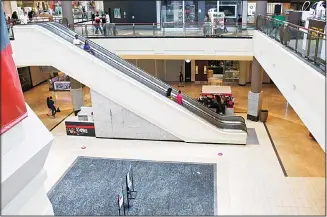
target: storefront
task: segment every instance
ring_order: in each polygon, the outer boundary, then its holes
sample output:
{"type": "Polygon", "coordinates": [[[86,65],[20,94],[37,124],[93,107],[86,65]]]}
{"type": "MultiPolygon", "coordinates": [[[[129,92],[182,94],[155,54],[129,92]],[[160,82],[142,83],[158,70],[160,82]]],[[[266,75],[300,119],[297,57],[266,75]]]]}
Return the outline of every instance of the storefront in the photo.
{"type": "Polygon", "coordinates": [[[65,74],[61,72],[57,73],[55,73],[53,77],[49,79],[49,90],[52,91],[69,91],[71,88],[70,77],[65,74]]]}
{"type": "Polygon", "coordinates": [[[211,0],[205,1],[200,0],[186,1],[171,1],[165,0],[161,1],[160,10],[160,22],[165,23],[164,27],[169,28],[181,28],[185,25],[185,28],[190,28],[198,26],[203,24],[206,15],[211,11],[217,11],[217,8],[219,8],[219,12],[224,12],[227,23],[234,23],[237,21],[238,15],[242,16],[242,0],[228,1],[229,0],[221,1],[215,1],[211,0]]]}
{"type": "Polygon", "coordinates": [[[226,60],[207,60],[209,61],[201,60],[195,60],[195,81],[205,82],[209,82],[210,83],[215,81],[215,82],[220,84],[225,83],[237,83],[239,78],[240,70],[240,62],[238,61],[226,60]]]}

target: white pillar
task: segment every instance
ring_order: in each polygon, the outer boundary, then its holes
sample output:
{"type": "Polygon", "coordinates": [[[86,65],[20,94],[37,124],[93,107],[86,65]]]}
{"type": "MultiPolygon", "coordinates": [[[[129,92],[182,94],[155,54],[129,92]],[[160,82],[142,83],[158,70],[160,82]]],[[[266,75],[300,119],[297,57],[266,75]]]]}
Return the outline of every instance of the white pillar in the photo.
{"type": "Polygon", "coordinates": [[[247,0],[243,0],[242,7],[242,29],[247,29],[247,23],[248,7],[248,2],[247,0]]]}
{"type": "MultiPolygon", "coordinates": [[[[161,1],[156,1],[156,9],[157,19],[157,23],[161,23],[161,1]]],[[[159,29],[159,26],[158,27],[159,29]]]]}
{"type": "Polygon", "coordinates": [[[16,10],[18,10],[17,7],[17,1],[10,1],[12,12],[15,11],[19,12],[16,10]]]}

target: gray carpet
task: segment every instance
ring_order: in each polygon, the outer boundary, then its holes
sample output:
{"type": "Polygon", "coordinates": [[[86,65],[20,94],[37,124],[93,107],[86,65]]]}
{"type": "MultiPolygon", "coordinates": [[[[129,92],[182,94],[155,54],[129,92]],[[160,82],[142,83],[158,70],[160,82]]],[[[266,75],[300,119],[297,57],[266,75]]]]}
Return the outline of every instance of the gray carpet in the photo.
{"type": "Polygon", "coordinates": [[[255,128],[248,128],[248,133],[247,140],[246,144],[251,145],[259,145],[259,143],[258,138],[256,133],[255,128]]]}
{"type": "Polygon", "coordinates": [[[192,216],[197,215],[216,215],[217,211],[216,206],[217,202],[216,189],[216,164],[205,164],[166,162],[140,161],[79,157],[70,168],[49,192],[48,196],[53,206],[55,215],[118,215],[117,200],[117,196],[122,186],[125,185],[125,176],[130,165],[132,164],[135,189],[137,192],[137,198],[131,202],[131,208],[125,213],[128,215],[149,215],[153,216],[184,215],[192,216]]]}

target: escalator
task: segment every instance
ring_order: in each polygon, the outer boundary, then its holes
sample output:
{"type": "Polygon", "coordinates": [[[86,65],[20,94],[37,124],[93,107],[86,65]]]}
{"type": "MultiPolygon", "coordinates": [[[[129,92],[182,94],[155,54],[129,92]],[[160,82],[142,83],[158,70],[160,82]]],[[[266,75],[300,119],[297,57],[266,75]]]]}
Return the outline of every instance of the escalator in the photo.
{"type": "MultiPolygon", "coordinates": [[[[133,111],[133,108],[124,103],[122,102],[117,104],[124,104],[128,107],[128,109],[161,128],[168,131],[182,140],[188,142],[230,143],[237,144],[245,144],[246,140],[247,130],[244,119],[242,117],[232,116],[224,116],[217,114],[188,96],[183,95],[183,108],[177,108],[178,111],[188,115],[192,119],[198,121],[198,127],[202,126],[208,130],[209,128],[212,132],[208,133],[208,139],[203,135],[199,139],[194,136],[188,136],[185,130],[177,130],[177,127],[171,127],[176,130],[170,129],[167,124],[159,122],[158,118],[151,116],[147,114],[142,116],[141,111],[133,111]]],[[[160,100],[169,105],[175,107],[177,104],[167,100],[165,96],[166,90],[171,86],[158,79],[138,68],[134,65],[124,60],[100,46],[89,40],[90,45],[95,52],[94,56],[85,52],[82,55],[88,58],[96,58],[99,65],[106,64],[108,65],[104,67],[109,67],[115,69],[115,73],[120,73],[120,76],[125,75],[126,81],[131,78],[139,84],[139,89],[141,84],[155,92],[161,95],[160,100]]],[[[30,28],[49,36],[61,43],[65,40],[65,45],[71,49],[76,49],[76,47],[71,44],[76,33],[62,25],[57,23],[43,23],[32,26],[16,27],[18,33],[25,29],[30,28]]],[[[96,91],[97,85],[88,84],[88,82],[83,76],[68,72],[67,74],[80,81],[96,91]]],[[[177,89],[173,89],[172,96],[176,97],[177,93],[177,89]]],[[[84,37],[80,36],[80,41],[85,41],[84,37]]],[[[57,62],[53,66],[60,69],[56,64],[62,65],[57,62]]],[[[15,38],[20,36],[15,31],[15,38]]],[[[199,130],[193,130],[200,134],[199,130]]],[[[61,70],[66,72],[70,69],[66,70],[62,69],[61,70]]],[[[103,95],[109,98],[105,93],[103,95]]],[[[111,75],[105,74],[106,77],[111,75]]],[[[189,133],[193,132],[192,129],[189,133]]]]}

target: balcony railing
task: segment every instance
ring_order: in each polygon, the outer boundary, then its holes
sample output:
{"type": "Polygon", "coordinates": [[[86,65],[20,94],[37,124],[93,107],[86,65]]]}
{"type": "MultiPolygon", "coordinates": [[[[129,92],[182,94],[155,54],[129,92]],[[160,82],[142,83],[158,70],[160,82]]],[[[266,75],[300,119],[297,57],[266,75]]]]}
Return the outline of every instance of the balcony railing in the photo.
{"type": "Polygon", "coordinates": [[[326,35],[323,33],[312,29],[308,29],[304,27],[292,24],[287,22],[274,19],[273,18],[265,17],[258,15],[256,25],[257,30],[262,32],[271,38],[272,38],[291,50],[305,61],[316,68],[323,74],[325,74],[326,66],[325,53],[326,39],[326,35]]]}
{"type": "Polygon", "coordinates": [[[227,24],[223,27],[216,26],[209,23],[202,23],[190,24],[186,23],[178,25],[173,23],[107,23],[105,24],[100,24],[99,26],[91,24],[75,24],[71,28],[78,33],[86,37],[252,37],[253,30],[255,29],[255,26],[247,26],[247,29],[243,30],[241,23],[240,25],[236,23],[227,24]]]}

